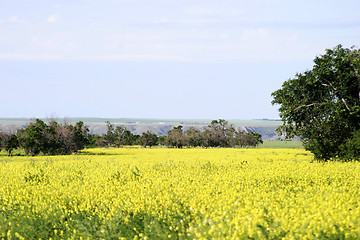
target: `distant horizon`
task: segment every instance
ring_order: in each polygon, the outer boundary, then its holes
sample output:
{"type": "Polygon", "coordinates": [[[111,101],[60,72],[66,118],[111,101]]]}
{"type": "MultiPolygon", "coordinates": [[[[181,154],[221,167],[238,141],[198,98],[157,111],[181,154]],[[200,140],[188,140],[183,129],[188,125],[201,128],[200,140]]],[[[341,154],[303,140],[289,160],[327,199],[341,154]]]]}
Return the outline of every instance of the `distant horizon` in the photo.
{"type": "Polygon", "coordinates": [[[281,121],[281,118],[268,118],[250,119],[240,118],[236,119],[214,118],[159,118],[133,117],[83,117],[60,117],[54,116],[56,117],[0,117],[0,120],[9,119],[30,119],[28,120],[35,119],[103,119],[105,120],[110,119],[139,120],[143,119],[146,120],[210,120],[210,121],[214,120],[223,119],[229,121],[233,120],[246,121],[253,121],[257,120],[262,121],[281,121]]]}

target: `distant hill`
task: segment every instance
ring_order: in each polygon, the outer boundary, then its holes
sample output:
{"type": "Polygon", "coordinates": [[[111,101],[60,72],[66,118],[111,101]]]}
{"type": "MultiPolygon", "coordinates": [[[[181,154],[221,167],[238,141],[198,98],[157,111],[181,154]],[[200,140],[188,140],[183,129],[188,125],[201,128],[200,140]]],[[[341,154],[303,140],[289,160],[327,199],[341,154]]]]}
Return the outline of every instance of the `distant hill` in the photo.
{"type": "MultiPolygon", "coordinates": [[[[101,134],[106,133],[107,128],[106,121],[109,121],[116,126],[122,125],[127,127],[133,134],[141,134],[149,130],[160,136],[164,135],[175,126],[182,125],[186,131],[191,127],[202,129],[209,125],[212,120],[206,119],[144,119],[122,118],[85,118],[77,117],[77,118],[55,119],[59,122],[63,122],[74,123],[82,120],[89,128],[91,134],[101,134]]],[[[280,120],[262,119],[257,120],[227,120],[237,128],[247,131],[253,131],[261,134],[263,140],[275,140],[279,139],[275,130],[282,123],[280,120]]],[[[0,130],[12,132],[16,132],[17,129],[26,127],[32,120],[27,118],[0,118],[0,130]]],[[[47,121],[47,119],[43,119],[41,120],[47,121]]]]}

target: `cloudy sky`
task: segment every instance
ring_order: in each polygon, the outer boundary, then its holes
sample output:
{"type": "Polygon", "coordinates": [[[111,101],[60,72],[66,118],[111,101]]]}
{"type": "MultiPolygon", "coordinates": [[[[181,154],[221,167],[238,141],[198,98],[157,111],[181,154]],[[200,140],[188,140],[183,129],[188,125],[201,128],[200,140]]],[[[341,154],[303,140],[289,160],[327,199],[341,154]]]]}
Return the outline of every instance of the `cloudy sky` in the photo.
{"type": "Polygon", "coordinates": [[[172,118],[243,119],[278,118],[277,107],[271,105],[271,92],[280,88],[282,83],[296,74],[311,68],[314,57],[324,53],[325,49],[341,44],[346,47],[360,47],[360,0],[252,0],[116,0],[0,0],[0,117],[107,117],[122,118],[172,118]]]}

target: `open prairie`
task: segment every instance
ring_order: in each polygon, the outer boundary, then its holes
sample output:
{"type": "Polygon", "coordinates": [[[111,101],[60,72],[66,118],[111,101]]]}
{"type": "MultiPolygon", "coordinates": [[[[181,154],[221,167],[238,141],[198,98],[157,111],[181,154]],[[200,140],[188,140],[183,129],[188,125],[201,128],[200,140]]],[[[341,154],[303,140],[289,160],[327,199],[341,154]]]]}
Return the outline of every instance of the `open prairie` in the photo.
{"type": "Polygon", "coordinates": [[[336,162],[321,163],[313,161],[313,155],[302,149],[124,149],[95,149],[85,150],[79,155],[62,156],[12,157],[0,156],[0,238],[6,239],[71,239],[122,239],[312,239],[360,239],[360,162],[336,162]]]}

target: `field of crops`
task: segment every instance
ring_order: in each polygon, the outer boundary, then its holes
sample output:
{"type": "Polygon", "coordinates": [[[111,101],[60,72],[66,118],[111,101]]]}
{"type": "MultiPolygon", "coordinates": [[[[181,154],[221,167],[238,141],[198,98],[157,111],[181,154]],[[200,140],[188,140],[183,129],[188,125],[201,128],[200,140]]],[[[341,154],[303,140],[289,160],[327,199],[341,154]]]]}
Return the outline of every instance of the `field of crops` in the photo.
{"type": "Polygon", "coordinates": [[[88,239],[240,239],[360,239],[360,164],[356,162],[342,163],[333,162],[325,163],[313,162],[311,154],[302,149],[94,149],[85,151],[80,155],[63,156],[15,157],[0,156],[0,239],[88,239]]]}

